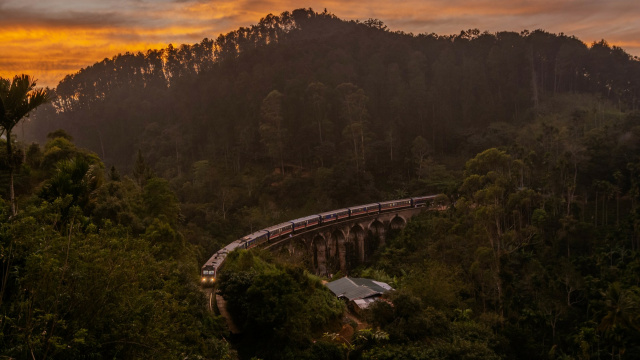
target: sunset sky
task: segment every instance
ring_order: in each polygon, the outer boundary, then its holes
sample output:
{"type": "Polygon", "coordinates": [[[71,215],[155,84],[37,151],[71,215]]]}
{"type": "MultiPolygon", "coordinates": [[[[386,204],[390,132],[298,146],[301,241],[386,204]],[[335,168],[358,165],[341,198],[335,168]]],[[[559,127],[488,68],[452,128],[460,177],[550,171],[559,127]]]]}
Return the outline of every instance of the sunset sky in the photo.
{"type": "Polygon", "coordinates": [[[11,77],[22,72],[36,76],[39,85],[55,87],[62,78],[107,57],[128,51],[144,51],[151,48],[161,48],[171,43],[175,45],[198,42],[206,37],[213,38],[242,26],[249,26],[256,23],[268,13],[276,14],[302,7],[310,7],[317,11],[327,10],[343,19],[358,19],[379,18],[392,30],[419,33],[455,34],[463,30],[474,28],[489,32],[543,29],[550,32],[574,35],[587,44],[604,39],[613,45],[620,46],[633,56],[640,56],[640,0],[411,0],[399,1],[379,0],[361,1],[349,0],[309,1],[305,2],[284,0],[72,0],[0,0],[0,77],[11,77]]]}

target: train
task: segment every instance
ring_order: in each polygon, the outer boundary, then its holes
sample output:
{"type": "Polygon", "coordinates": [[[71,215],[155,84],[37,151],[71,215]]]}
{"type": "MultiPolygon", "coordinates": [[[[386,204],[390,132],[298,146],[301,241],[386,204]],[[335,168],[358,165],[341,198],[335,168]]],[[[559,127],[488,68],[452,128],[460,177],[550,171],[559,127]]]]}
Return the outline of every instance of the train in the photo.
{"type": "Polygon", "coordinates": [[[271,242],[289,234],[295,234],[338,221],[364,216],[368,216],[380,213],[391,212],[399,209],[425,207],[432,204],[437,195],[430,195],[366,204],[325,212],[288,221],[259,230],[234,241],[216,252],[211,257],[201,268],[201,280],[203,285],[213,285],[218,275],[219,270],[223,264],[228,254],[237,249],[249,249],[264,243],[271,242]]]}

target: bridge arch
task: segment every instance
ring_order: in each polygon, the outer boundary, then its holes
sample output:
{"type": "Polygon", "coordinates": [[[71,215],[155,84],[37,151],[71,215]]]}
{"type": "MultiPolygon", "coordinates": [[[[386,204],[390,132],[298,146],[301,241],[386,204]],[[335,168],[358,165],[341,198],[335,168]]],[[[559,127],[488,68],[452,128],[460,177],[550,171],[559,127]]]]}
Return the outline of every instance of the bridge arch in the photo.
{"type": "Polygon", "coordinates": [[[321,275],[327,275],[327,241],[323,235],[319,233],[316,233],[311,242],[313,251],[313,264],[316,270],[316,274],[321,275]]]}
{"type": "Polygon", "coordinates": [[[385,244],[386,236],[386,229],[384,223],[378,219],[374,219],[369,225],[368,228],[371,240],[370,242],[371,244],[370,249],[372,255],[377,249],[385,244]]]}
{"type": "Polygon", "coordinates": [[[343,230],[337,230],[332,233],[332,237],[335,242],[337,250],[337,261],[339,266],[339,270],[345,275],[347,271],[347,264],[346,260],[347,256],[347,246],[346,242],[347,238],[343,230]]]}
{"type": "Polygon", "coordinates": [[[347,241],[347,251],[346,255],[349,268],[355,268],[359,264],[365,262],[365,239],[366,233],[363,227],[359,224],[356,224],[349,229],[349,233],[347,241]]]}
{"type": "Polygon", "coordinates": [[[310,260],[313,249],[309,240],[301,237],[295,238],[288,242],[286,246],[281,248],[280,249],[281,254],[286,255],[295,262],[308,264],[312,263],[313,259],[310,260]]]}
{"type": "Polygon", "coordinates": [[[406,225],[407,221],[402,216],[398,215],[396,215],[390,222],[389,226],[390,230],[399,230],[403,229],[406,225]]]}
{"type": "Polygon", "coordinates": [[[370,231],[375,232],[383,232],[385,231],[384,224],[379,218],[375,218],[377,219],[374,219],[369,222],[367,227],[370,231]]]}
{"type": "Polygon", "coordinates": [[[340,257],[338,241],[340,237],[344,238],[344,233],[340,230],[334,230],[333,232],[327,231],[325,236],[327,243],[327,270],[328,274],[340,269],[340,257]]]}

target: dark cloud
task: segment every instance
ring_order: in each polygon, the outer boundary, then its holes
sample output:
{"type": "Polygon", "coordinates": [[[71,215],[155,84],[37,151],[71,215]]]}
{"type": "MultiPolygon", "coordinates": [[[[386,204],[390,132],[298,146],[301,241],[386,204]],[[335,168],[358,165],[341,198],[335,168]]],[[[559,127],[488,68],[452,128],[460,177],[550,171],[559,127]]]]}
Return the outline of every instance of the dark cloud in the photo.
{"type": "Polygon", "coordinates": [[[0,27],[17,26],[28,28],[34,26],[52,28],[101,28],[106,26],[111,27],[124,27],[134,24],[134,20],[116,12],[111,12],[101,13],[77,11],[53,12],[43,12],[30,9],[19,8],[21,9],[10,8],[4,9],[0,12],[0,27]]]}

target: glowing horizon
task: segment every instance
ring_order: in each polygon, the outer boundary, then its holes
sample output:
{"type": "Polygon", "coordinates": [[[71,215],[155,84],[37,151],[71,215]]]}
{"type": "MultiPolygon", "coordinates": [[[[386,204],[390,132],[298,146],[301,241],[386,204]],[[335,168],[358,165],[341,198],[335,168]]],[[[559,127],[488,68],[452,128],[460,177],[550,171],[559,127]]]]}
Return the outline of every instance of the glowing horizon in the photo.
{"type": "MultiPolygon", "coordinates": [[[[269,13],[278,14],[301,7],[296,1],[243,0],[239,1],[187,0],[114,0],[107,3],[94,0],[49,0],[46,7],[36,0],[0,0],[0,64],[0,76],[11,79],[15,74],[27,73],[38,79],[38,86],[55,87],[64,77],[102,60],[123,53],[165,48],[171,43],[175,46],[197,43],[206,37],[215,39],[219,35],[256,23],[269,13]]],[[[640,56],[640,5],[634,0],[612,0],[605,2],[594,0],[497,0],[450,0],[445,3],[435,0],[409,0],[401,3],[382,0],[366,1],[326,1],[311,1],[303,6],[319,11],[326,10],[345,20],[380,19],[393,31],[447,35],[474,28],[492,33],[503,31],[541,30],[575,36],[587,44],[605,39],[610,45],[619,46],[633,56],[640,56]]]]}

